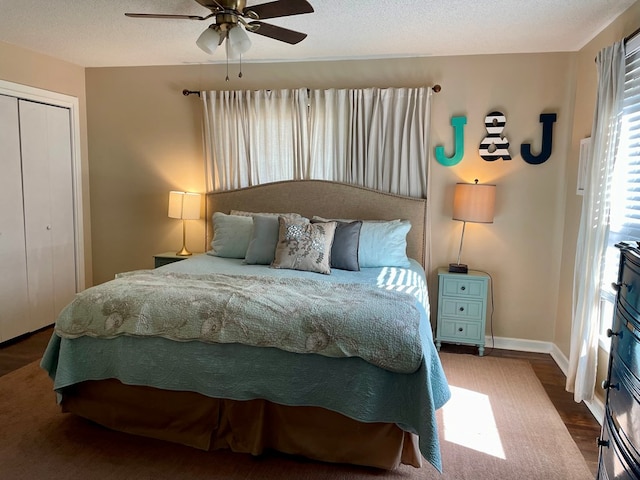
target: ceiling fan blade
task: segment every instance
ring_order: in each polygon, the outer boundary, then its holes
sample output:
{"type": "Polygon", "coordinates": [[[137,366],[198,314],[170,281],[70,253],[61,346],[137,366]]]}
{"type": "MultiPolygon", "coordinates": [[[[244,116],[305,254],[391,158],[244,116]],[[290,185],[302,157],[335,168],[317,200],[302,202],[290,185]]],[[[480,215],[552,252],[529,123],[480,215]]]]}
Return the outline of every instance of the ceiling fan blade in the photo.
{"type": "Polygon", "coordinates": [[[303,40],[307,37],[307,34],[291,30],[281,27],[257,21],[253,21],[248,23],[252,27],[257,27],[254,29],[248,29],[248,31],[284,42],[291,44],[296,44],[303,40]]]}
{"type": "Polygon", "coordinates": [[[245,7],[244,12],[251,11],[255,12],[260,20],[272,18],[288,16],[309,13],[313,13],[314,11],[313,7],[305,0],[279,0],[253,6],[245,7]]]}
{"type": "Polygon", "coordinates": [[[125,16],[133,18],[144,18],[167,19],[177,19],[200,20],[205,20],[214,15],[204,16],[206,17],[191,15],[183,15],[161,14],[153,14],[131,13],[125,13],[125,16]]]}

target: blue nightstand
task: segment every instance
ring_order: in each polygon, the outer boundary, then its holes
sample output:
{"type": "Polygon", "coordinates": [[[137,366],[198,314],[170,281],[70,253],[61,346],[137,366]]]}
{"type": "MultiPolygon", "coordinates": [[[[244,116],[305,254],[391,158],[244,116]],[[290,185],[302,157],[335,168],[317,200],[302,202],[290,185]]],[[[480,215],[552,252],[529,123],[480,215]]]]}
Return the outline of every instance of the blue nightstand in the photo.
{"type": "Polygon", "coordinates": [[[439,351],[442,343],[448,343],[478,345],[480,357],[484,355],[487,302],[489,275],[483,272],[469,270],[467,274],[459,273],[450,273],[447,268],[442,267],[438,269],[438,308],[436,332],[436,346],[439,351]]]}

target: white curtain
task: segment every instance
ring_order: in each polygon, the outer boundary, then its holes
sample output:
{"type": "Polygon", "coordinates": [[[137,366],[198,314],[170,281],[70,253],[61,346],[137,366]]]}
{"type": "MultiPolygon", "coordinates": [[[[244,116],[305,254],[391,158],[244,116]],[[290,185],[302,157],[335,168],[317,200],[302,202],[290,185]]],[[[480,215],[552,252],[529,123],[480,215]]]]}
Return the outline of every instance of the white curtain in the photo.
{"type": "Polygon", "coordinates": [[[423,198],[427,197],[429,150],[430,104],[432,88],[380,88],[337,90],[312,90],[310,118],[312,172],[318,176],[330,174],[332,179],[392,193],[423,198]]]}
{"type": "Polygon", "coordinates": [[[282,180],[307,178],[309,168],[309,160],[307,114],[308,96],[307,89],[289,90],[225,91],[202,92],[205,132],[204,139],[207,191],[227,190],[282,180]]]}
{"type": "Polygon", "coordinates": [[[573,315],[571,339],[571,347],[566,387],[568,391],[573,392],[575,401],[589,400],[593,397],[595,386],[599,330],[600,292],[609,221],[609,196],[611,179],[619,137],[622,102],[624,91],[625,59],[624,42],[621,41],[600,51],[596,60],[598,72],[598,91],[591,137],[592,145],[585,190],[575,258],[573,315]]]}
{"type": "Polygon", "coordinates": [[[310,153],[312,160],[310,176],[315,179],[333,180],[346,183],[353,183],[350,174],[349,162],[351,145],[350,130],[350,90],[340,89],[316,90],[310,90],[310,153]]]}
{"type": "Polygon", "coordinates": [[[432,89],[422,88],[353,89],[203,92],[207,185],[209,190],[229,189],[287,179],[324,179],[356,184],[383,191],[426,199],[428,182],[430,102],[432,89]]]}
{"type": "Polygon", "coordinates": [[[424,198],[427,193],[427,174],[430,88],[388,88],[378,89],[355,90],[352,94],[352,124],[351,173],[354,183],[383,191],[424,198]]]}

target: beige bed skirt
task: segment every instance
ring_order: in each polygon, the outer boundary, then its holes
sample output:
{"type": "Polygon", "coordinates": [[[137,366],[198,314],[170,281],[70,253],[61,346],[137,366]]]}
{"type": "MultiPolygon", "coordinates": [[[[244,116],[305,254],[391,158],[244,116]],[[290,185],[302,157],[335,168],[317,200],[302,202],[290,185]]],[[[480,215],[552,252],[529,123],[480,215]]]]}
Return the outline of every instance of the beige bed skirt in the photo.
{"type": "Polygon", "coordinates": [[[205,450],[228,448],[235,452],[259,455],[270,449],[321,461],[369,466],[390,470],[402,464],[412,465],[418,468],[422,465],[422,457],[418,448],[418,436],[402,430],[394,424],[380,423],[362,423],[332,411],[317,407],[296,407],[279,405],[263,400],[238,401],[212,398],[191,392],[161,390],[149,387],[125,385],[116,380],[86,381],[66,389],[63,395],[62,409],[88,419],[111,429],[182,444],[205,450]]]}

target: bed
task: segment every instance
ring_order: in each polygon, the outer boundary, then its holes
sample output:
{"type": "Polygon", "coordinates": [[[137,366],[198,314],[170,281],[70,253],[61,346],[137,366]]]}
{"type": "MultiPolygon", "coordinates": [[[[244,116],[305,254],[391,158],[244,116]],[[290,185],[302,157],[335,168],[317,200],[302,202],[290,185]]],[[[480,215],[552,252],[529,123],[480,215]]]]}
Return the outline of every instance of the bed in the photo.
{"type": "Polygon", "coordinates": [[[438,470],[442,469],[435,413],[451,395],[432,338],[424,269],[426,201],[327,181],[292,181],[206,194],[206,241],[208,252],[157,269],[122,273],[111,281],[85,290],[61,313],[41,364],[51,377],[61,409],[119,431],[171,441],[207,450],[224,448],[257,455],[271,449],[317,460],[392,469],[403,463],[420,467],[424,458],[438,470]],[[275,252],[270,245],[277,225],[275,252]]]}

